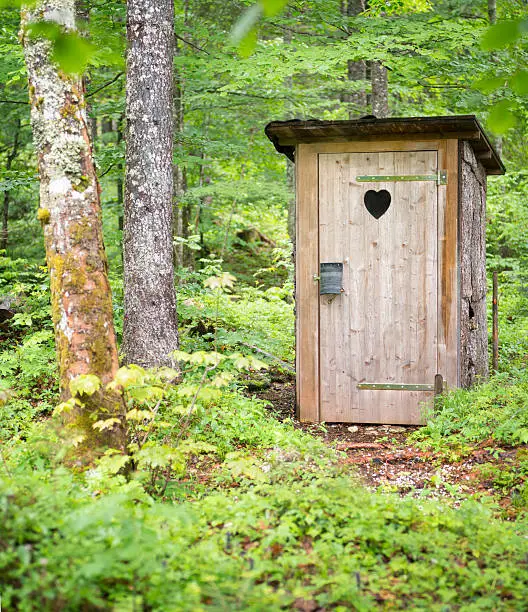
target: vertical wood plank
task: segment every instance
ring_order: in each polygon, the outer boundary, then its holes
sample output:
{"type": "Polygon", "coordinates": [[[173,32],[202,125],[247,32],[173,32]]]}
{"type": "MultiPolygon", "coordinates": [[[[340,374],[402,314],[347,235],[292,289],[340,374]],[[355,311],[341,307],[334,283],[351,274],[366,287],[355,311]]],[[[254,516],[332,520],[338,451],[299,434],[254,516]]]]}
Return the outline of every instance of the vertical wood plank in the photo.
{"type": "Polygon", "coordinates": [[[459,182],[458,141],[452,139],[439,142],[439,169],[447,169],[447,185],[439,185],[438,190],[438,271],[438,307],[439,311],[438,324],[438,373],[442,374],[444,380],[448,387],[456,387],[459,383],[459,345],[458,320],[459,298],[458,265],[458,219],[459,211],[458,194],[459,182]]]}
{"type": "Polygon", "coordinates": [[[318,166],[317,153],[311,145],[299,144],[296,149],[296,220],[297,230],[296,275],[297,349],[296,355],[297,397],[297,411],[302,422],[316,422],[320,421],[319,401],[319,283],[314,281],[314,274],[319,275],[319,247],[318,190],[318,166]]]}
{"type": "Polygon", "coordinates": [[[322,296],[320,306],[321,419],[328,421],[407,423],[420,423],[420,403],[431,399],[433,393],[383,390],[357,390],[358,382],[433,383],[437,368],[437,186],[433,181],[376,183],[366,184],[355,181],[358,174],[381,175],[436,174],[438,166],[437,150],[400,152],[324,153],[319,155],[320,181],[319,189],[320,247],[321,261],[343,261],[345,294],[331,301],[322,296]],[[392,195],[391,207],[377,220],[365,209],[364,196],[368,189],[387,189],[392,195]]]}

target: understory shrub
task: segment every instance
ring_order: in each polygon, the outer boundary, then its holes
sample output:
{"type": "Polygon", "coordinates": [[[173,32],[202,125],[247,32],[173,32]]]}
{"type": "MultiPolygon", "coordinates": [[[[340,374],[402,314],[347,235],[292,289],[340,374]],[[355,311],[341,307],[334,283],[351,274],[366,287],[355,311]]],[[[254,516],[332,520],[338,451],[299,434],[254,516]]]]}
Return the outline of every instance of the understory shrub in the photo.
{"type": "Polygon", "coordinates": [[[411,439],[422,441],[427,445],[448,441],[454,443],[481,442],[490,438],[502,444],[511,445],[528,442],[528,374],[525,370],[517,376],[502,374],[494,376],[489,381],[469,390],[457,389],[448,393],[439,400],[439,405],[425,426],[413,434],[411,439]]]}
{"type": "Polygon", "coordinates": [[[105,494],[89,475],[75,476],[64,468],[43,472],[18,471],[13,466],[10,473],[2,470],[0,485],[0,508],[2,527],[0,538],[0,583],[4,608],[28,611],[96,609],[209,610],[269,610],[295,607],[370,610],[378,606],[443,611],[446,606],[474,610],[523,610],[528,596],[526,540],[512,525],[495,521],[487,509],[473,502],[464,503],[460,509],[446,508],[443,504],[369,493],[356,486],[347,478],[331,473],[282,485],[261,483],[244,492],[235,490],[176,505],[158,502],[147,496],[137,482],[125,482],[121,476],[109,478],[105,494]]]}

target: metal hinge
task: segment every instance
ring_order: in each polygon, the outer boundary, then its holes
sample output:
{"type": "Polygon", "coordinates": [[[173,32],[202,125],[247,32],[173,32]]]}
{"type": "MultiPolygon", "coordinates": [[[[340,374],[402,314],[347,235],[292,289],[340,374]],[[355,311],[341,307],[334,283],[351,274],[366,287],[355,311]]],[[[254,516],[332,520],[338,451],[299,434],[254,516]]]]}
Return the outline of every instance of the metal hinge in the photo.
{"type": "Polygon", "coordinates": [[[422,181],[435,181],[439,185],[447,185],[447,170],[441,170],[433,175],[364,175],[356,176],[356,182],[377,182],[422,181]]]}
{"type": "Polygon", "coordinates": [[[389,383],[358,383],[357,386],[358,389],[369,390],[392,390],[415,391],[434,391],[434,385],[430,384],[411,384],[389,383]]]}
{"type": "Polygon", "coordinates": [[[370,383],[366,382],[357,384],[357,389],[362,390],[390,390],[413,391],[426,391],[433,392],[437,395],[447,390],[447,386],[441,375],[438,373],[435,377],[435,384],[414,384],[392,383],[370,383]]]}

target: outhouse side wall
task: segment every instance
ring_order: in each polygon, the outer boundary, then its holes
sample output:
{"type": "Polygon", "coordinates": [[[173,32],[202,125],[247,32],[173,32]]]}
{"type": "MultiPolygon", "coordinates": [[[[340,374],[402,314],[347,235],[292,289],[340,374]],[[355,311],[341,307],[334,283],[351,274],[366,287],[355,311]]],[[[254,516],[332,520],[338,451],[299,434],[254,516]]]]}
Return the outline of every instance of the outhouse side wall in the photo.
{"type": "Polygon", "coordinates": [[[460,290],[459,333],[459,383],[461,387],[466,388],[487,377],[489,372],[488,359],[488,342],[486,304],[486,294],[487,290],[485,241],[486,225],[486,173],[484,168],[475,156],[473,149],[467,141],[460,141],[459,148],[459,283],[460,290]]]}

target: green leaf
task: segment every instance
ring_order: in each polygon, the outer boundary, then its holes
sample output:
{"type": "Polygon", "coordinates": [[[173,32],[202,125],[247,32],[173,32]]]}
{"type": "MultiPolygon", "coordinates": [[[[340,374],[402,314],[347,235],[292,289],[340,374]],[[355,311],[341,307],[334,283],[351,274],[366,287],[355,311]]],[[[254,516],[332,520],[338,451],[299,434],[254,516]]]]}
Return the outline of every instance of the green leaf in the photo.
{"type": "Polygon", "coordinates": [[[85,38],[76,33],[61,33],[55,41],[52,57],[53,59],[65,73],[72,74],[82,74],[94,53],[95,53],[95,48],[93,44],[85,38]]]}
{"type": "Polygon", "coordinates": [[[102,431],[109,430],[113,429],[114,425],[121,423],[120,419],[116,418],[112,418],[104,420],[100,420],[92,424],[92,428],[102,431]]]}
{"type": "Polygon", "coordinates": [[[500,22],[490,27],[484,34],[481,41],[481,46],[484,50],[501,49],[516,41],[520,36],[522,32],[521,26],[522,20],[516,19],[518,20],[509,20],[500,22]]]}
{"type": "Polygon", "coordinates": [[[490,78],[481,79],[473,83],[473,87],[478,90],[485,94],[488,94],[504,86],[506,81],[506,77],[496,77],[490,78]]]}
{"type": "Polygon", "coordinates": [[[260,0],[263,8],[264,15],[268,17],[274,16],[280,13],[284,9],[288,2],[288,0],[260,0]]]}
{"type": "Polygon", "coordinates": [[[256,47],[257,41],[257,35],[256,30],[252,29],[248,33],[242,40],[239,45],[239,51],[240,55],[244,58],[251,56],[254,51],[256,47]]]}
{"type": "Polygon", "coordinates": [[[508,100],[503,100],[493,106],[488,116],[488,123],[492,131],[498,134],[503,134],[515,125],[517,120],[512,108],[512,103],[508,100]]]}
{"type": "Polygon", "coordinates": [[[140,366],[133,365],[129,366],[124,366],[118,369],[112,382],[107,387],[114,390],[120,387],[126,390],[133,385],[143,384],[146,372],[140,366]]]}
{"type": "Polygon", "coordinates": [[[248,8],[237,21],[234,26],[231,33],[231,40],[236,44],[242,43],[242,42],[252,30],[258,21],[262,13],[263,8],[260,3],[256,3],[248,8]]]}
{"type": "Polygon", "coordinates": [[[70,391],[73,397],[84,394],[91,396],[101,387],[101,381],[98,376],[90,374],[86,375],[80,375],[70,381],[69,386],[70,391]]]}
{"type": "Polygon", "coordinates": [[[23,5],[29,8],[35,5],[36,0],[0,0],[0,9],[5,8],[9,8],[20,9],[22,5],[23,5]]]}
{"type": "Polygon", "coordinates": [[[510,86],[513,91],[519,95],[523,96],[528,95],[528,70],[521,70],[514,74],[510,80],[510,86]]]}
{"type": "Polygon", "coordinates": [[[98,462],[98,468],[102,473],[107,474],[117,474],[132,458],[128,455],[119,454],[115,453],[115,449],[110,449],[109,453],[108,450],[102,458],[98,462]]]}

